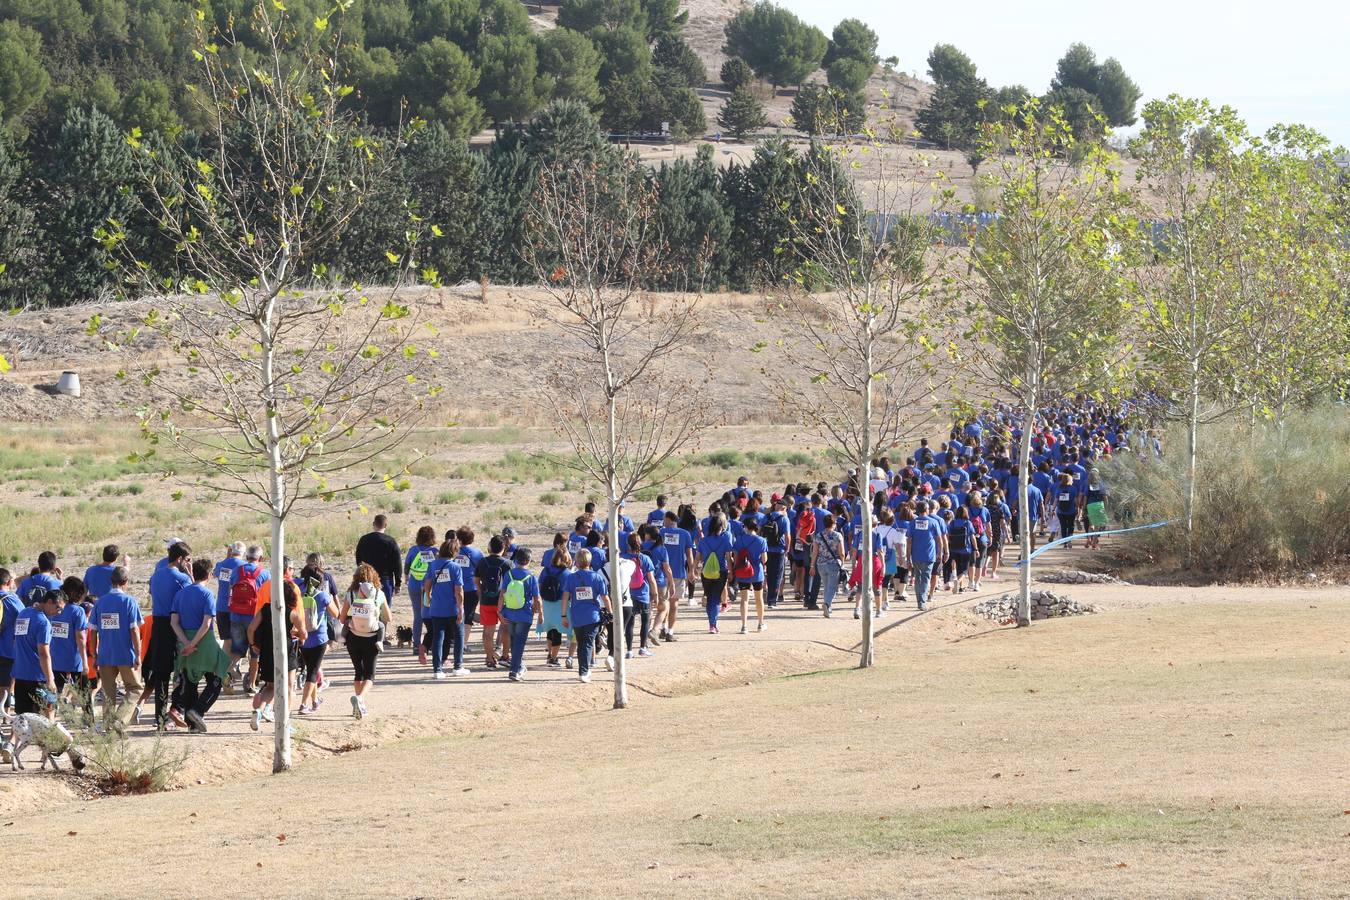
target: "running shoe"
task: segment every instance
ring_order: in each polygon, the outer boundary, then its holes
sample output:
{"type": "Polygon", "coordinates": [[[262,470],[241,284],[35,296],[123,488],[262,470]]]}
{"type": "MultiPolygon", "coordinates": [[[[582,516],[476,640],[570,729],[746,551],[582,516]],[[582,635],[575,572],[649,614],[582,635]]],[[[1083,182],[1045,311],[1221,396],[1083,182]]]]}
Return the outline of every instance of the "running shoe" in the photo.
{"type": "Polygon", "coordinates": [[[262,716],[263,720],[269,723],[274,722],[274,713],[272,703],[267,703],[262,708],[262,716]]]}
{"type": "MultiPolygon", "coordinates": [[[[207,727],[203,717],[195,710],[189,710],[185,713],[185,717],[191,729],[195,733],[207,733],[207,727]]],[[[303,704],[301,708],[303,711],[303,704]]]]}
{"type": "Polygon", "coordinates": [[[745,623],[740,626],[739,634],[743,635],[748,634],[748,627],[745,623]]]}
{"type": "Polygon", "coordinates": [[[591,679],[591,676],[589,672],[579,673],[579,681],[582,683],[590,683],[591,679]]]}
{"type": "Polygon", "coordinates": [[[831,618],[831,607],[827,605],[823,607],[823,618],[831,618]]]}
{"type": "Polygon", "coordinates": [[[853,613],[853,617],[856,621],[861,618],[861,612],[859,608],[855,606],[853,613]]]}
{"type": "Polygon", "coordinates": [[[637,652],[640,657],[651,657],[655,655],[652,650],[644,647],[637,652]]]}
{"type": "Polygon", "coordinates": [[[763,622],[759,622],[757,630],[760,632],[767,631],[767,623],[763,622]]]}
{"type": "Polygon", "coordinates": [[[360,698],[353,694],[350,699],[353,717],[358,720],[359,720],[363,717],[364,711],[360,698]]]}
{"type": "Polygon", "coordinates": [[[562,663],[557,659],[556,658],[548,660],[547,665],[550,668],[562,668],[562,663]]]}
{"type": "Polygon", "coordinates": [[[433,673],[434,680],[443,680],[446,678],[445,671],[438,670],[433,673]]]}
{"type": "Polygon", "coordinates": [[[308,716],[311,711],[306,705],[302,703],[297,710],[297,715],[302,716],[308,716]]]}
{"type": "Polygon", "coordinates": [[[569,655],[565,660],[564,667],[569,670],[573,669],[574,665],[574,657],[569,655]]]}
{"type": "Polygon", "coordinates": [[[518,672],[509,672],[508,675],[509,680],[513,682],[519,682],[523,680],[522,674],[518,672]]]}
{"type": "Polygon", "coordinates": [[[361,718],[368,714],[368,709],[364,701],[358,698],[358,705],[361,718]]]}
{"type": "Polygon", "coordinates": [[[471,674],[472,670],[468,668],[461,666],[450,671],[451,676],[460,677],[471,674]]]}
{"type": "Polygon", "coordinates": [[[260,725],[262,721],[262,711],[259,709],[255,709],[252,714],[250,722],[250,729],[256,732],[260,730],[260,725]]]}
{"type": "Polygon", "coordinates": [[[133,708],[131,721],[133,725],[139,726],[142,722],[142,714],[140,706],[138,705],[133,708]]]}
{"type": "Polygon", "coordinates": [[[611,655],[606,657],[606,671],[613,672],[615,668],[615,662],[614,657],[611,655]]]}
{"type": "Polygon", "coordinates": [[[632,659],[635,653],[631,649],[624,652],[624,659],[632,659]]]}

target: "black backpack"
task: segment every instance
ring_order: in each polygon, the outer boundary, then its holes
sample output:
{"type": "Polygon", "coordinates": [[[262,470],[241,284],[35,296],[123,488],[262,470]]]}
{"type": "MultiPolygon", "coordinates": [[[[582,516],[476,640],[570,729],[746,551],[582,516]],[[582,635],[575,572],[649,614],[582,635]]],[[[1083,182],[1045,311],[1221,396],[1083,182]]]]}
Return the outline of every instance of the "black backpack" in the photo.
{"type": "Polygon", "coordinates": [[[782,538],[777,517],[771,514],[766,520],[761,535],[767,543],[769,547],[777,547],[781,546],[782,538]]]}
{"type": "Polygon", "coordinates": [[[958,520],[951,521],[949,528],[950,553],[971,553],[971,528],[968,520],[958,520]]]}
{"type": "Polygon", "coordinates": [[[560,600],[561,592],[561,569],[553,566],[548,566],[541,572],[538,582],[540,597],[544,602],[556,602],[560,600]]]}
{"type": "Polygon", "coordinates": [[[494,604],[500,599],[504,579],[511,571],[510,566],[505,561],[498,557],[487,557],[479,568],[483,574],[478,575],[480,586],[480,601],[490,605],[494,604]]]}

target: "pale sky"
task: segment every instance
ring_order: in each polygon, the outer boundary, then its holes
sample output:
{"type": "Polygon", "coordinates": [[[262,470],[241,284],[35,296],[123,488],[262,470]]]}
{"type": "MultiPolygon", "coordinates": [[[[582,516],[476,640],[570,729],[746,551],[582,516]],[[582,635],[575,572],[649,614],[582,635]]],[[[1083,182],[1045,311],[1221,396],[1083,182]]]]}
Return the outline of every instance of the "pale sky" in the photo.
{"type": "Polygon", "coordinates": [[[840,19],[853,16],[866,22],[880,35],[879,56],[898,55],[900,70],[926,76],[926,54],[936,43],[952,43],[972,57],[982,76],[995,86],[1021,83],[1037,95],[1047,90],[1056,62],[1071,42],[1080,41],[1095,49],[1099,60],[1115,56],[1144,93],[1139,108],[1149,99],[1179,93],[1233,106],[1256,132],[1279,122],[1297,122],[1316,128],[1337,144],[1350,146],[1350,4],[1349,0],[1195,2],[1191,0],[1133,0],[1129,2],[965,0],[943,4],[898,3],[893,0],[778,0],[787,7],[828,34],[840,19]]]}

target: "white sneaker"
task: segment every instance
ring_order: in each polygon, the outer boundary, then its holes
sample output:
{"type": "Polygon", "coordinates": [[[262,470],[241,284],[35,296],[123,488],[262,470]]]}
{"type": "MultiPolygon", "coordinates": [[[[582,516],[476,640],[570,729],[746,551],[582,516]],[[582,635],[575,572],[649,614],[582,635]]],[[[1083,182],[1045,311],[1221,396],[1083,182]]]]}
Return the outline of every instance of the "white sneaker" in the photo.
{"type": "Polygon", "coordinates": [[[606,657],[606,667],[607,671],[612,672],[614,671],[615,665],[614,657],[612,655],[606,657]]]}
{"type": "Polygon", "coordinates": [[[256,732],[260,730],[260,725],[262,721],[262,711],[259,709],[253,711],[250,722],[250,729],[256,732]]]}
{"type": "Polygon", "coordinates": [[[574,657],[569,656],[564,659],[564,668],[570,670],[574,668],[574,657]]]}
{"type": "Polygon", "coordinates": [[[627,650],[624,654],[624,659],[632,659],[634,655],[633,650],[627,650]]]}
{"type": "Polygon", "coordinates": [[[757,629],[759,632],[763,632],[767,630],[767,623],[763,622],[760,622],[757,629]]]}
{"type": "Polygon", "coordinates": [[[450,674],[457,677],[466,676],[471,674],[471,669],[464,667],[461,667],[451,670],[450,674]]]}
{"type": "Polygon", "coordinates": [[[444,671],[434,671],[433,676],[434,680],[443,680],[447,677],[444,671]]]}
{"type": "Polygon", "coordinates": [[[881,610],[876,612],[874,618],[881,618],[885,617],[886,613],[885,607],[881,610]]]}
{"type": "Polygon", "coordinates": [[[262,720],[270,723],[274,722],[274,713],[271,703],[262,706],[262,720]]]}
{"type": "Polygon", "coordinates": [[[513,672],[508,672],[508,679],[514,682],[519,682],[523,680],[523,676],[521,673],[513,672]]]}
{"type": "Polygon", "coordinates": [[[579,675],[579,681],[582,683],[590,683],[591,679],[591,676],[589,672],[587,672],[579,675]]]}
{"type": "Polygon", "coordinates": [[[360,698],[353,694],[350,699],[353,717],[358,720],[359,720],[363,717],[364,711],[360,698]]]}
{"type": "Polygon", "coordinates": [[[748,633],[748,628],[746,624],[742,624],[739,630],[739,634],[743,635],[748,633]]]}
{"type": "Polygon", "coordinates": [[[855,606],[853,613],[853,617],[856,621],[861,618],[861,612],[859,608],[855,606]]]}
{"type": "Polygon", "coordinates": [[[649,649],[644,647],[639,649],[638,656],[643,657],[650,657],[654,656],[653,651],[649,649]]]}

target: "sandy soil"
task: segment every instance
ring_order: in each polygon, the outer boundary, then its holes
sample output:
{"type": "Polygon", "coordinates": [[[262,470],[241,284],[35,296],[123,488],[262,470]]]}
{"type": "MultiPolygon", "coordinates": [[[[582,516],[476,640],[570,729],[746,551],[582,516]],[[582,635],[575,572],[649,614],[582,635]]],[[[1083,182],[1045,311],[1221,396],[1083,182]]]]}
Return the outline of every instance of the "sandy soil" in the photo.
{"type": "MultiPolygon", "coordinates": [[[[223,734],[196,739],[191,765],[208,784],[150,797],[61,802],[53,791],[15,806],[15,783],[60,783],[53,776],[5,776],[6,835],[15,846],[69,847],[89,864],[33,870],[33,890],[135,896],[166,884],[210,897],[246,890],[353,896],[477,896],[494,889],[520,896],[615,893],[721,897],[741,893],[880,895],[1335,895],[1344,888],[1350,759],[1343,753],[1350,643],[1339,625],[1350,608],[1346,592],[1092,587],[1071,589],[1103,612],[1017,631],[975,619],[964,598],[947,598],[934,614],[892,617],[882,635],[878,669],[860,673],[849,666],[854,622],[778,614],[766,636],[705,638],[686,630],[681,644],[636,667],[633,708],[606,712],[607,686],[540,677],[523,686],[486,678],[432,685],[396,662],[379,685],[375,718],[359,724],[322,717],[299,769],[283,778],[250,777],[266,754],[264,738],[223,734]],[[313,746],[340,737],[364,748],[329,760],[313,746]],[[125,831],[156,836],[143,854],[107,836],[125,831]],[[250,744],[253,751],[222,752],[211,744],[250,744]],[[437,846],[443,831],[455,850],[437,846]]],[[[220,719],[237,718],[227,700],[220,719]]]]}

